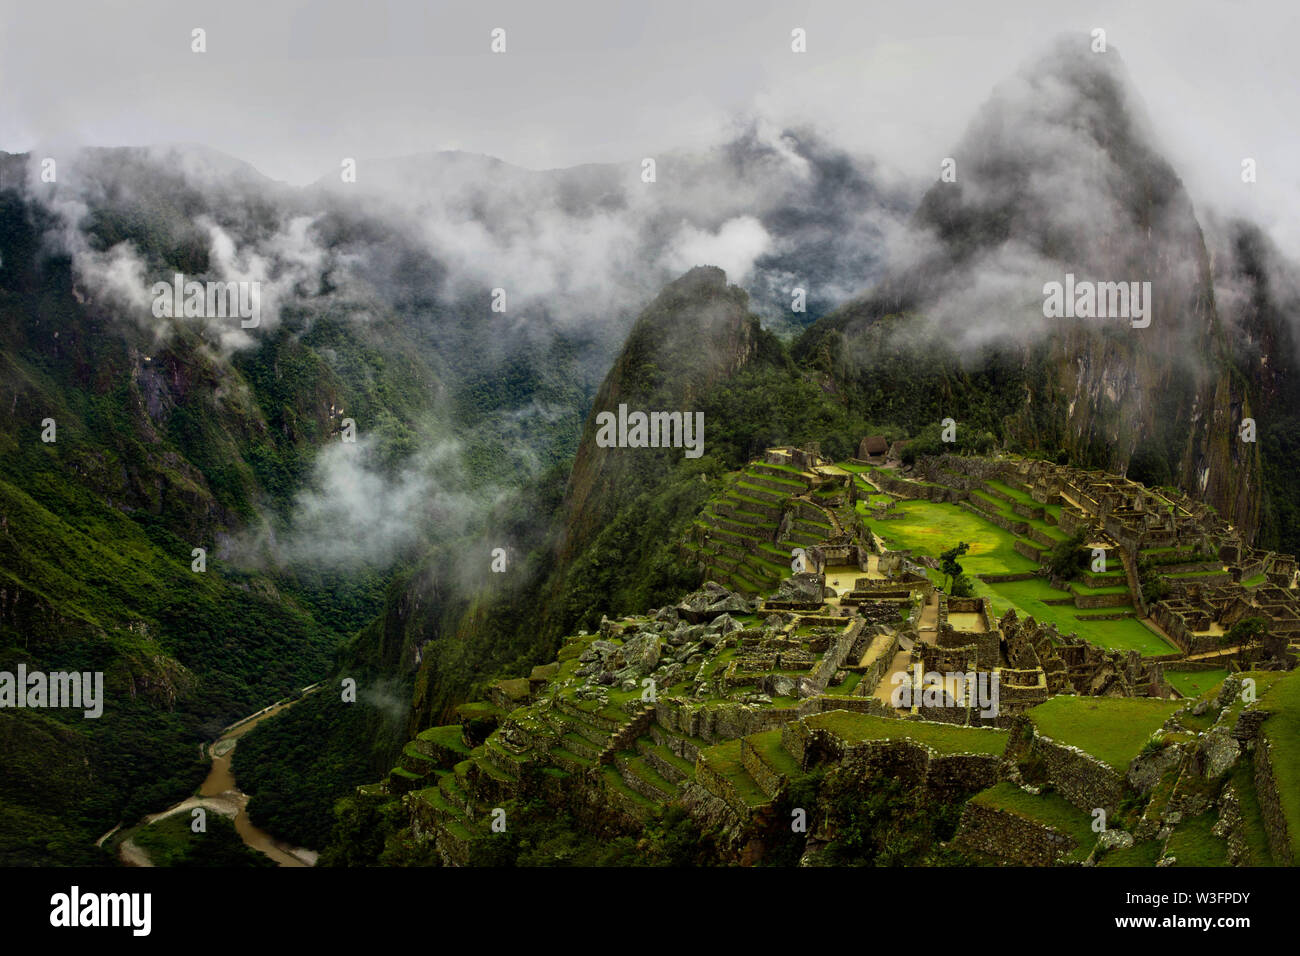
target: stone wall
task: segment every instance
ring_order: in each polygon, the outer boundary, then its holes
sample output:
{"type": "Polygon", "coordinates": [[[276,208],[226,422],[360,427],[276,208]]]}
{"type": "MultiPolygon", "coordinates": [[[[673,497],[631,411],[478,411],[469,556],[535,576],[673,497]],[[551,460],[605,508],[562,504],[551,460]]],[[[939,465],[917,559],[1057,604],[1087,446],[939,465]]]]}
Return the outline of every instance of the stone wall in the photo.
{"type": "Polygon", "coordinates": [[[1117,811],[1122,794],[1123,782],[1120,773],[1078,748],[1062,744],[1048,737],[1036,735],[1032,747],[1033,752],[1044,760],[1049,783],[1068,801],[1086,813],[1091,813],[1094,808],[1104,808],[1109,815],[1117,811]]]}
{"type": "Polygon", "coordinates": [[[1282,806],[1276,779],[1272,767],[1272,745],[1266,733],[1258,737],[1255,752],[1255,787],[1271,854],[1278,865],[1290,866],[1294,863],[1291,840],[1282,806]]]}
{"type": "Polygon", "coordinates": [[[656,705],[656,718],[666,729],[688,736],[697,737],[711,743],[721,742],[780,727],[797,718],[797,712],[789,708],[767,708],[744,704],[688,705],[661,698],[656,705]]]}
{"type": "Polygon", "coordinates": [[[954,841],[955,845],[1027,866],[1049,866],[1078,846],[1073,839],[1047,826],[1012,813],[971,802],[964,809],[954,841]]]}

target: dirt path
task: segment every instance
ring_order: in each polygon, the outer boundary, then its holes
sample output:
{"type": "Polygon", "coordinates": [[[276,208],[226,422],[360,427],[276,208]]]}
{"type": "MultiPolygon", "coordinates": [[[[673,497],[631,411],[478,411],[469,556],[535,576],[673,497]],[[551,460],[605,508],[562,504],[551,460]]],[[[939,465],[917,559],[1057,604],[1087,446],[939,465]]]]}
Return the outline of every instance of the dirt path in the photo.
{"type": "MultiPolygon", "coordinates": [[[[892,679],[894,674],[908,672],[911,662],[911,651],[899,650],[894,656],[889,670],[882,678],[874,690],[873,696],[892,707],[892,698],[894,690],[899,684],[892,679]]],[[[897,713],[903,714],[910,712],[905,709],[896,709],[897,713]]]]}
{"type": "Polygon", "coordinates": [[[120,843],[118,850],[119,858],[125,865],[141,867],[153,867],[154,865],[148,854],[128,837],[120,843]]]}

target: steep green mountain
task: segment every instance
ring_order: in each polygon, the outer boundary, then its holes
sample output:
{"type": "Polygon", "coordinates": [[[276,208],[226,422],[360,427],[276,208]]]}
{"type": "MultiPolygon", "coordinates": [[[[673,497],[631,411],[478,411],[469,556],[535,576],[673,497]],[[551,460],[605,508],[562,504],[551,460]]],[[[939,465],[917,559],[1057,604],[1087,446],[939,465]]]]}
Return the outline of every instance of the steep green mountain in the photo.
{"type": "MultiPolygon", "coordinates": [[[[260,504],[272,515],[332,429],[326,411],[331,402],[363,405],[384,378],[362,340],[322,325],[314,331],[359,360],[354,369],[368,384],[331,372],[296,334],[291,320],[256,354],[234,363],[211,353],[192,331],[181,330],[165,343],[115,324],[99,303],[82,295],[67,256],[42,252],[44,234],[54,227],[41,205],[10,189],[0,193],[0,388],[3,393],[0,477],[0,669],[103,671],[103,715],[95,720],[67,710],[0,712],[3,820],[0,856],[7,863],[47,864],[96,861],[94,838],[119,823],[187,796],[205,774],[196,745],[227,723],[324,675],[342,638],[377,610],[383,583],[374,574],[258,573],[232,567],[225,553],[229,537],[256,515],[260,504]],[[207,549],[205,570],[193,571],[195,548],[207,549]]],[[[160,265],[181,267],[184,249],[160,244],[160,265]]],[[[105,212],[99,228],[129,232],[132,225],[105,212]]],[[[394,364],[388,382],[396,384],[403,370],[394,364]]]]}

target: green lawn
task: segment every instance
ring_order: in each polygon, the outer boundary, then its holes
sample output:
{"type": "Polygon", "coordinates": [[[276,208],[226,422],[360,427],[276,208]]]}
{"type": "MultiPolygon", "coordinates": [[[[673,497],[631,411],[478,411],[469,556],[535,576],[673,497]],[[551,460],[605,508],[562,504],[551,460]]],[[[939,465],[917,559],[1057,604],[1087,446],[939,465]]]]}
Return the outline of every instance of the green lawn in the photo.
{"type": "Polygon", "coordinates": [[[993,480],[985,482],[988,486],[1007,496],[1016,502],[1037,507],[1043,507],[1036,502],[1027,493],[1014,489],[1001,481],[993,480]]]}
{"type": "MultiPolygon", "coordinates": [[[[899,503],[895,508],[904,518],[867,522],[891,549],[910,549],[917,554],[935,556],[963,541],[971,545],[967,554],[958,560],[969,575],[1015,573],[1037,570],[1037,564],[1014,550],[1015,536],[964,508],[942,502],[908,501],[899,503]]],[[[1041,623],[1055,624],[1063,635],[1073,633],[1099,647],[1115,650],[1135,650],[1148,657],[1176,652],[1177,648],[1136,618],[1102,621],[1079,620],[1080,609],[1070,606],[1050,607],[1043,600],[1071,596],[1054,590],[1041,578],[1028,581],[990,584],[975,580],[975,595],[989,598],[997,617],[1013,606],[1020,617],[1032,616],[1041,623]]],[[[1091,589],[1080,584],[1081,593],[1118,593],[1126,588],[1091,589]]],[[[941,586],[946,583],[937,572],[929,576],[941,586]]],[[[1105,608],[1083,613],[1105,613],[1105,608]]],[[[1054,527],[1048,533],[1061,534],[1054,527]]]]}
{"type": "Polygon", "coordinates": [[[1170,836],[1165,849],[1166,854],[1174,856],[1178,867],[1222,867],[1227,865],[1227,842],[1210,832],[1218,816],[1214,811],[1208,811],[1197,817],[1181,822],[1170,836]]]}
{"type": "Polygon", "coordinates": [[[1109,852],[1098,862],[1098,866],[1107,867],[1153,867],[1160,857],[1161,845],[1159,841],[1153,839],[1133,844],[1129,848],[1113,850],[1109,852]]]}
{"type": "Polygon", "coordinates": [[[935,557],[962,542],[968,543],[971,549],[959,560],[967,574],[1010,573],[1035,570],[1038,565],[1013,550],[1015,536],[968,511],[953,504],[917,500],[901,502],[894,509],[905,516],[900,519],[868,522],[872,528],[892,549],[911,549],[917,553],[935,557]]]}
{"type": "Polygon", "coordinates": [[[1120,773],[1124,772],[1133,758],[1139,754],[1150,737],[1181,704],[1177,701],[1168,701],[1151,698],[1101,698],[1060,695],[1031,709],[1028,714],[1038,731],[1061,743],[1075,746],[1099,759],[1120,773]]]}
{"type": "Polygon", "coordinates": [[[1226,669],[1216,669],[1201,671],[1177,671],[1165,670],[1164,675],[1167,681],[1174,687],[1186,698],[1195,698],[1218,687],[1226,677],[1228,673],[1226,669]]]}
{"type": "Polygon", "coordinates": [[[1000,755],[1005,749],[1008,738],[1008,731],[876,716],[845,711],[832,711],[808,717],[805,721],[809,727],[827,730],[850,743],[872,740],[903,739],[911,740],[927,745],[938,754],[969,753],[1000,755]]]}
{"type": "Polygon", "coordinates": [[[1136,650],[1147,657],[1175,652],[1177,648],[1135,617],[1115,620],[1087,620],[1078,618],[1079,613],[1093,614],[1122,609],[1098,609],[1083,611],[1071,605],[1056,606],[1048,605],[1043,601],[1070,597],[1067,593],[1055,590],[1043,578],[1024,581],[987,584],[976,581],[976,595],[989,597],[995,614],[1000,617],[1008,607],[1014,607],[1021,618],[1032,616],[1041,623],[1054,624],[1063,635],[1073,633],[1099,647],[1116,650],[1136,650]]]}
{"type": "Polygon", "coordinates": [[[781,745],[781,730],[777,729],[752,735],[745,739],[747,744],[755,749],[769,766],[792,780],[806,775],[795,760],[781,745]]]}
{"type": "Polygon", "coordinates": [[[1253,755],[1245,754],[1230,773],[1230,780],[1237,791],[1247,851],[1247,863],[1252,866],[1275,866],[1271,852],[1255,785],[1253,755]]]}
{"type": "Polygon", "coordinates": [[[768,802],[768,799],[744,767],[740,756],[741,740],[735,739],[712,746],[700,751],[700,757],[706,766],[729,781],[747,805],[756,807],[768,802]]]}

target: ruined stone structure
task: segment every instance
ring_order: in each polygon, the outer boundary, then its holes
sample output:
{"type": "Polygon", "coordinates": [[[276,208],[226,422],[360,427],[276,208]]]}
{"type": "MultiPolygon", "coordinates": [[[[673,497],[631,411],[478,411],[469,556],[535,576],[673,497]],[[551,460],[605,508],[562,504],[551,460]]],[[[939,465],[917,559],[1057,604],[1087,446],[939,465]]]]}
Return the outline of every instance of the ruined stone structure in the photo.
{"type": "MultiPolygon", "coordinates": [[[[929,799],[967,801],[953,846],[991,861],[1038,865],[1083,862],[1135,835],[1095,838],[1086,816],[1098,808],[1117,814],[1127,794],[1153,794],[1135,836],[1166,841],[1181,817],[1217,806],[1236,859],[1249,859],[1248,820],[1232,787],[1216,805],[1203,782],[1221,778],[1239,755],[1252,750],[1259,805],[1276,859],[1289,859],[1291,837],[1279,803],[1265,707],[1234,705],[1226,683],[1213,736],[1186,732],[1204,713],[1205,701],[1177,712],[1163,727],[1173,743],[1113,765],[1036,729],[1034,714],[1063,695],[1126,702],[1167,692],[1161,660],[1102,648],[1011,611],[996,617],[988,598],[948,596],[925,573],[934,560],[887,549],[854,512],[854,478],[808,449],[778,448],[751,465],[697,525],[682,554],[727,576],[646,615],[601,622],[598,634],[569,638],[555,662],[489,688],[486,702],[464,705],[461,725],[422,731],[385,782],[359,792],[403,795],[417,839],[431,841],[446,864],[467,863],[490,808],[528,798],[566,809],[594,833],[637,832],[659,807],[681,805],[737,863],[757,861],[777,803],[792,783],[817,768],[867,787],[884,776],[929,799]],[[772,586],[760,589],[751,575],[771,575],[772,586]]],[[[1209,638],[1249,614],[1268,617],[1278,663],[1300,625],[1293,588],[1293,558],[1245,549],[1211,513],[1175,496],[1152,493],[1125,479],[1036,462],[943,458],[925,464],[921,478],[877,470],[871,482],[895,495],[956,502],[1008,523],[1038,521],[1019,530],[1036,558],[1057,539],[1032,537],[1049,506],[1065,530],[1082,529],[1106,558],[1123,556],[1122,569],[1090,572],[1094,591],[1117,590],[1153,552],[1186,581],[1152,609],[1155,617],[1186,654],[1215,644],[1209,638]]],[[[814,832],[809,838],[809,860],[833,833],[814,832]]]]}

